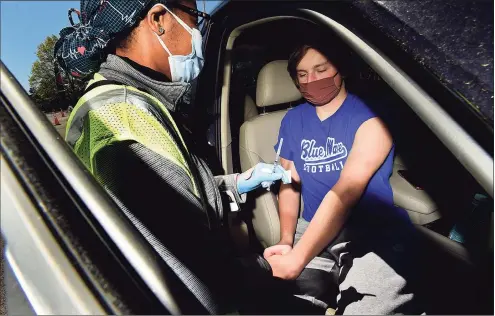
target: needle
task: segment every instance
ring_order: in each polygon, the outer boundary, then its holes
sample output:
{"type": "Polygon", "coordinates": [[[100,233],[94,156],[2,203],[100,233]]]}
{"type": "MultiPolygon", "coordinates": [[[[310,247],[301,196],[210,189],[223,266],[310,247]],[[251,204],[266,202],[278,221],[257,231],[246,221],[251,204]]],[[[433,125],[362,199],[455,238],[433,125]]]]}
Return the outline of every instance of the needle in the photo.
{"type": "Polygon", "coordinates": [[[274,163],[274,167],[273,172],[275,172],[275,169],[278,164],[279,166],[279,162],[280,154],[283,142],[283,138],[281,138],[280,141],[276,154],[275,160],[274,163]]]}
{"type": "MultiPolygon", "coordinates": [[[[276,167],[280,164],[279,163],[280,154],[283,142],[283,138],[281,138],[279,144],[276,154],[276,155],[275,159],[272,173],[273,173],[276,171],[276,167]]],[[[268,185],[266,189],[268,190],[266,191],[270,191],[270,186],[272,185],[268,185]]]]}

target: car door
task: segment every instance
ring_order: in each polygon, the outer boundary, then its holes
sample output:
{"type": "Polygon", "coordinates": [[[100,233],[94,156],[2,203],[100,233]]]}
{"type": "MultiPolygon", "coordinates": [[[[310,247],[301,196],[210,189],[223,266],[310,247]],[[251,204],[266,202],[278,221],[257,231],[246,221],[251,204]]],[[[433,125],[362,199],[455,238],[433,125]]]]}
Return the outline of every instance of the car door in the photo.
{"type": "MultiPolygon", "coordinates": [[[[169,268],[156,259],[151,247],[121,213],[102,188],[85,169],[49,122],[31,101],[14,77],[2,63],[1,70],[0,120],[1,124],[1,203],[2,212],[1,230],[4,243],[4,258],[25,295],[33,312],[37,314],[88,314],[181,313],[172,292],[181,286],[169,286],[176,278],[169,268]]],[[[187,302],[187,295],[180,298],[187,302]]]]}

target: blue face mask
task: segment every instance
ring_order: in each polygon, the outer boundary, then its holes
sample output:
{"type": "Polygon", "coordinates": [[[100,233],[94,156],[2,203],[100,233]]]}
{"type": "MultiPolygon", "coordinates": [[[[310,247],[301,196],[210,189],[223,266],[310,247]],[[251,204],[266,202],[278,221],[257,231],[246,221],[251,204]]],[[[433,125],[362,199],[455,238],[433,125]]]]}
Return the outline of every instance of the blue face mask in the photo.
{"type": "Polygon", "coordinates": [[[168,59],[169,61],[172,82],[185,82],[189,83],[194,81],[199,75],[203,67],[204,63],[202,48],[202,36],[198,29],[189,27],[186,23],[179,18],[164,5],[162,4],[156,4],[163,7],[190,33],[192,38],[191,40],[192,50],[190,54],[185,56],[183,55],[172,55],[170,51],[160,37],[160,36],[154,33],[162,46],[169,55],[168,59]]]}

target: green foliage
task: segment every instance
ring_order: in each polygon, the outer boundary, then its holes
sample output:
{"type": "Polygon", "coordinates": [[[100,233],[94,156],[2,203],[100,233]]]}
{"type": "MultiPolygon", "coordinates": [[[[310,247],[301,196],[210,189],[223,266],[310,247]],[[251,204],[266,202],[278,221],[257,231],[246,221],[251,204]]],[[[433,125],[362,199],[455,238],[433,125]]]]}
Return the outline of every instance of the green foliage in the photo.
{"type": "Polygon", "coordinates": [[[53,56],[54,46],[58,39],[56,35],[49,36],[38,46],[36,54],[38,59],[33,64],[29,80],[31,99],[45,112],[49,112],[53,110],[67,109],[69,105],[74,105],[84,88],[85,83],[75,79],[71,83],[65,82],[63,91],[59,91],[57,88],[54,67],[54,61],[53,56]]]}

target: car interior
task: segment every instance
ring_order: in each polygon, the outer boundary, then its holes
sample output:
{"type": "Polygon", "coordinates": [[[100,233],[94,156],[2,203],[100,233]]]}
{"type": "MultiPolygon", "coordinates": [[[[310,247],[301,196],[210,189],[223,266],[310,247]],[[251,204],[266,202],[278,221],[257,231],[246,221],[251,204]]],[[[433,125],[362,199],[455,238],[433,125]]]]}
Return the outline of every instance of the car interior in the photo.
{"type": "MultiPolygon", "coordinates": [[[[417,268],[422,270],[422,288],[420,296],[424,300],[427,314],[486,314],[493,303],[493,211],[485,240],[480,240],[482,253],[447,238],[450,231],[472,208],[473,196],[478,193],[491,197],[423,120],[369,64],[334,31],[309,19],[296,16],[285,15],[261,18],[227,31],[220,48],[220,81],[215,83],[220,91],[216,136],[219,141],[215,144],[222,171],[227,174],[244,172],[259,162],[272,163],[276,154],[274,148],[282,119],[288,111],[304,102],[286,70],[288,58],[292,50],[310,34],[325,38],[343,53],[340,68],[348,91],[363,99],[383,120],[393,136],[395,147],[394,168],[390,179],[396,205],[406,210],[421,236],[421,257],[417,268]]],[[[167,311],[178,312],[175,301],[195,312],[199,304],[176,274],[175,266],[159,258],[151,245],[125,217],[97,182],[88,174],[61,138],[46,132],[50,125],[41,112],[33,115],[19,106],[16,121],[25,120],[22,132],[19,127],[4,130],[24,135],[20,142],[25,147],[37,140],[37,151],[27,156],[26,161],[40,159],[32,174],[40,173],[58,186],[46,186],[52,204],[43,205],[43,216],[51,220],[51,231],[58,227],[57,236],[69,235],[68,240],[57,239],[58,243],[76,247],[64,246],[79,274],[87,276],[80,284],[93,284],[91,290],[106,298],[107,310],[132,313],[134,306],[148,306],[140,311],[152,314],[164,306],[167,311]],[[123,298],[130,298],[135,302],[128,310],[123,298]],[[62,210],[72,210],[66,215],[62,210]],[[53,140],[43,141],[53,136],[53,140]]],[[[250,193],[239,211],[227,214],[230,232],[239,253],[262,252],[264,248],[276,244],[280,238],[277,196],[278,187],[274,184],[269,191],[261,189],[250,193]]],[[[11,94],[6,97],[10,103],[29,104],[29,97],[11,94]]],[[[304,213],[304,201],[300,202],[300,215],[304,213]]],[[[2,103],[5,91],[2,83],[2,103]]],[[[211,63],[204,68],[216,66],[211,63]]]]}
{"type": "MultiPolygon", "coordinates": [[[[455,164],[433,135],[428,135],[428,130],[409,112],[406,105],[374,71],[334,35],[328,33],[328,40],[334,42],[335,46],[348,51],[348,65],[343,66],[346,85],[347,89],[367,102],[386,123],[393,135],[396,148],[396,156],[394,160],[394,170],[390,180],[393,188],[395,204],[407,210],[412,221],[416,224],[428,227],[444,235],[458,213],[462,211],[478,188],[473,180],[455,164]],[[402,170],[408,170],[415,174],[420,190],[398,173],[402,170]],[[444,184],[439,187],[433,184],[439,182],[444,184]],[[445,173],[440,177],[443,168],[445,173]]],[[[232,75],[230,83],[229,116],[231,139],[231,150],[227,151],[227,159],[232,161],[232,165],[227,164],[227,172],[243,172],[260,162],[272,162],[275,156],[274,145],[276,141],[281,121],[287,111],[303,102],[302,97],[292,81],[287,71],[287,59],[291,51],[304,35],[322,31],[321,28],[307,21],[298,19],[282,19],[257,26],[247,30],[236,39],[232,52],[232,75]]],[[[263,246],[272,245],[278,241],[277,205],[274,192],[263,192],[253,199],[253,220],[256,232],[263,246]]],[[[223,144],[223,148],[228,148],[228,144],[223,144]]]]}
{"type": "MultiPolygon", "coordinates": [[[[223,90],[221,109],[222,133],[222,164],[226,173],[243,172],[260,162],[273,163],[276,154],[274,148],[281,122],[286,112],[304,101],[287,72],[287,60],[293,48],[309,34],[319,33],[320,37],[327,38],[333,47],[344,51],[344,64],[340,65],[348,91],[363,99],[383,120],[391,132],[396,148],[393,171],[390,180],[393,189],[395,205],[406,210],[411,220],[424,237],[428,246],[435,245],[445,251],[452,253],[463,262],[472,262],[474,255],[467,249],[446,237],[461,215],[469,210],[473,195],[484,191],[453,155],[411,109],[378,74],[335,34],[308,20],[288,17],[257,21],[240,27],[232,33],[226,48],[229,58],[225,58],[224,85],[230,88],[223,90]]],[[[277,189],[273,186],[271,191],[261,190],[249,193],[247,203],[231,222],[233,234],[239,246],[251,250],[259,250],[277,243],[280,238],[277,197],[277,189]]],[[[445,274],[447,279],[453,277],[454,265],[451,259],[439,260],[435,264],[428,260],[426,264],[434,271],[441,267],[437,263],[441,262],[450,266],[453,270],[445,274]]],[[[444,301],[438,299],[435,303],[447,303],[452,297],[445,296],[444,301]]],[[[444,290],[449,282],[441,281],[431,281],[437,285],[443,282],[444,290]]],[[[491,236],[487,235],[486,247],[490,247],[491,236]]],[[[436,272],[430,272],[439,280],[443,278],[436,272]]],[[[305,205],[301,200],[300,211],[301,216],[305,205]]],[[[425,249],[425,254],[431,251],[438,253],[438,249],[430,250],[425,249]]]]}

